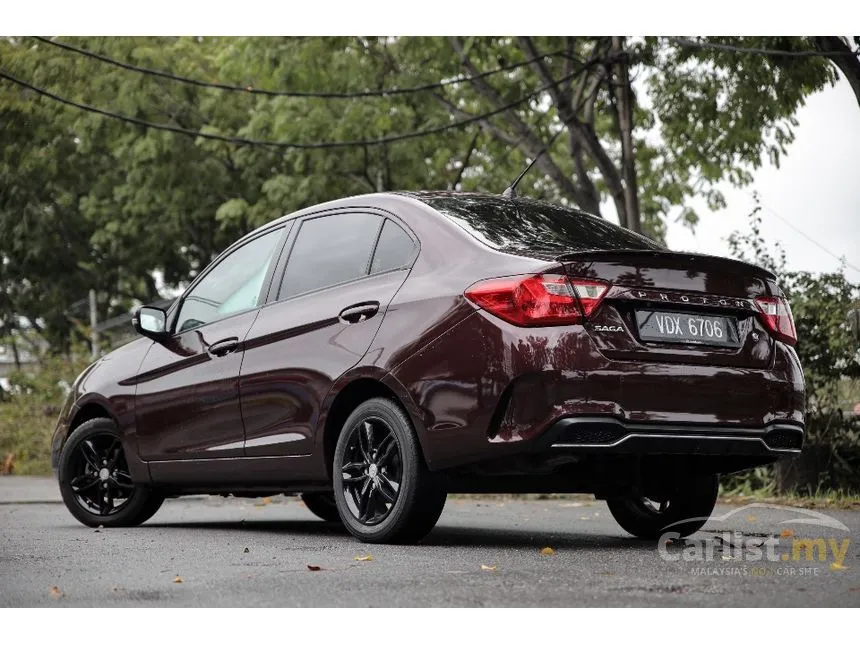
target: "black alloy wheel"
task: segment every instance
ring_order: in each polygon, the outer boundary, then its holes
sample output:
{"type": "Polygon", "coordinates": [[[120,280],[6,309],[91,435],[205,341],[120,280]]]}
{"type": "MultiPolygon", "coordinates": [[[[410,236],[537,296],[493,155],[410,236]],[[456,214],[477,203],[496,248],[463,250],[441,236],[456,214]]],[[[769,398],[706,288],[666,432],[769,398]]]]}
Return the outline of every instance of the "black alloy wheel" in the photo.
{"type": "Polygon", "coordinates": [[[415,543],[430,532],[441,514],[446,499],[445,482],[443,477],[427,468],[412,424],[405,412],[395,401],[385,398],[375,398],[364,402],[355,409],[344,424],[336,446],[332,464],[334,496],[341,522],[357,539],[372,543],[415,543]]]}
{"type": "Polygon", "coordinates": [[[134,487],[120,438],[110,432],[102,432],[91,435],[78,443],[72,455],[68,473],[70,477],[69,484],[74,494],[75,501],[88,512],[103,516],[107,516],[119,512],[130,500],[134,487]]]}
{"type": "Polygon", "coordinates": [[[58,476],[61,494],[68,510],[82,523],[88,526],[134,526],[147,520],[159,509],[165,498],[160,492],[134,482],[122,439],[111,419],[97,418],[84,423],[73,431],[66,442],[61,453],[58,476]]]}
{"type": "Polygon", "coordinates": [[[346,451],[347,462],[341,466],[341,475],[346,495],[346,501],[350,511],[357,520],[368,527],[378,524],[388,516],[399,495],[403,474],[402,459],[398,440],[392,429],[380,417],[367,417],[350,430],[346,451]]]}

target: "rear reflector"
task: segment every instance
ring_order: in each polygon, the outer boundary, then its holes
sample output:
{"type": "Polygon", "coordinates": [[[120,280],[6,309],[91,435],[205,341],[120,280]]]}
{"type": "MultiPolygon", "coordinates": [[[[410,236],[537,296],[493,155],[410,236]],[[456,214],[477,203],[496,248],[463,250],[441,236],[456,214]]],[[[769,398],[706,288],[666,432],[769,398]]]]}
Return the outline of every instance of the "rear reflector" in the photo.
{"type": "Polygon", "coordinates": [[[797,340],[796,330],[791,310],[787,301],[781,297],[758,297],[755,301],[765,325],[774,337],[791,345],[795,344],[797,340]]]}
{"type": "Polygon", "coordinates": [[[569,280],[567,276],[554,274],[541,274],[536,275],[495,278],[478,282],[467,289],[465,295],[470,301],[492,314],[517,326],[541,326],[564,325],[579,323],[595,309],[608,289],[608,284],[587,280],[569,280]]]}

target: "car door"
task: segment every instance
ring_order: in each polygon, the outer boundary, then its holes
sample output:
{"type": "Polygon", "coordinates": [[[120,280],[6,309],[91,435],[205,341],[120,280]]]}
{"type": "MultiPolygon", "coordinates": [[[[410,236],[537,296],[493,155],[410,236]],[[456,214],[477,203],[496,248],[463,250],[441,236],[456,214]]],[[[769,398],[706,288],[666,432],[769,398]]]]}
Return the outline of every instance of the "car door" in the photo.
{"type": "Polygon", "coordinates": [[[244,342],[267,291],[276,256],[283,244],[285,228],[279,227],[260,234],[224,254],[192,285],[171,312],[169,324],[175,332],[169,340],[153,344],[143,361],[137,380],[135,407],[139,453],[144,460],[170,460],[242,456],[244,452],[244,433],[238,391],[239,373],[244,354],[244,342]]]}
{"type": "Polygon", "coordinates": [[[392,219],[366,212],[344,212],[304,219],[286,246],[291,249],[276,292],[273,282],[272,301],[261,310],[248,335],[240,379],[240,389],[246,436],[245,451],[248,456],[300,455],[312,453],[313,437],[322,402],[336,379],[362,358],[378,330],[387,306],[405,279],[418,251],[418,244],[412,235],[392,219]]]}

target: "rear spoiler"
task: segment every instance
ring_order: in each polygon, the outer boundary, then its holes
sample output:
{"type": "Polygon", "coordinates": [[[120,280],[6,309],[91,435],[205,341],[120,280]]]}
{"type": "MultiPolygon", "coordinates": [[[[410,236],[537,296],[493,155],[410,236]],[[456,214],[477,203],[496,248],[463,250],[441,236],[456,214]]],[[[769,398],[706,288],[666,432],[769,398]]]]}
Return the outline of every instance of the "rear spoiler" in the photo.
{"type": "Polygon", "coordinates": [[[636,249],[622,250],[599,250],[595,249],[558,255],[553,259],[558,262],[573,261],[599,261],[606,262],[630,260],[631,256],[643,261],[652,258],[677,262],[678,268],[686,268],[687,263],[695,263],[696,261],[717,262],[723,266],[738,273],[753,273],[758,276],[776,282],[778,277],[772,272],[760,266],[743,261],[714,255],[664,250],[640,250],[636,249]]]}

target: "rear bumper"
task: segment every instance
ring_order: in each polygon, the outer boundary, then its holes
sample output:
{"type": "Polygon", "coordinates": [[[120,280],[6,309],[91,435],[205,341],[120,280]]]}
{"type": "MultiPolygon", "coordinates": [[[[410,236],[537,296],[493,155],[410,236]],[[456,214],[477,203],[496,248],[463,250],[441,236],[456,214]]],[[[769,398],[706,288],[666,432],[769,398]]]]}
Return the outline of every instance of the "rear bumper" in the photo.
{"type": "Polygon", "coordinates": [[[659,423],[655,424],[630,423],[609,417],[569,417],[558,420],[534,443],[534,449],[540,451],[566,451],[599,453],[651,455],[658,454],[731,456],[766,456],[779,457],[799,454],[802,448],[804,436],[803,428],[800,424],[772,423],[760,428],[752,428],[659,423]]]}

